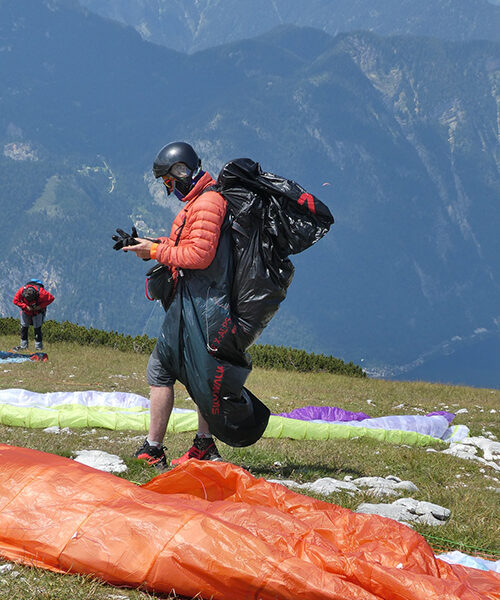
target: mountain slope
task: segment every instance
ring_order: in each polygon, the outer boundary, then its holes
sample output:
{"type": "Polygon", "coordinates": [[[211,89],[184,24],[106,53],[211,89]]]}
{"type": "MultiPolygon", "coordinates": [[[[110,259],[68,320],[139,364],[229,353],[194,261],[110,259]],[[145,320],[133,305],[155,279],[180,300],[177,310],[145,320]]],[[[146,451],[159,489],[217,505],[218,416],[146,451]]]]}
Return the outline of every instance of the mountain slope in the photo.
{"type": "Polygon", "coordinates": [[[227,159],[247,155],[261,162],[264,169],[295,179],[328,204],[337,221],[329,234],[314,247],[293,259],[297,271],[286,301],[260,341],[293,346],[344,358],[386,375],[403,372],[407,377],[421,358],[450,344],[453,351],[479,332],[498,338],[500,189],[498,120],[500,101],[500,45],[492,42],[450,42],[405,36],[386,38],[360,32],[332,36],[309,28],[282,27],[261,37],[211,49],[190,56],[144,42],[134,30],[102,19],[68,3],[56,5],[27,0],[28,10],[12,0],[0,3],[0,75],[5,83],[0,96],[0,207],[6,218],[0,223],[4,251],[0,259],[0,315],[15,315],[12,294],[30,276],[42,277],[57,297],[49,317],[130,333],[155,335],[163,317],[161,308],[145,301],[142,290],[148,264],[111,249],[114,227],[130,228],[133,222],[144,235],[167,232],[179,204],[166,198],[149,171],[155,154],[168,140],[187,139],[200,151],[205,167],[215,175],[227,159]]]}
{"type": "Polygon", "coordinates": [[[193,52],[226,43],[254,37],[281,25],[288,24],[313,27],[334,35],[340,32],[366,30],[382,35],[397,34],[424,35],[447,40],[458,40],[483,39],[500,41],[500,8],[484,0],[375,0],[308,0],[307,4],[297,0],[166,0],[80,0],[81,4],[101,15],[134,27],[147,40],[178,50],[193,52]]]}

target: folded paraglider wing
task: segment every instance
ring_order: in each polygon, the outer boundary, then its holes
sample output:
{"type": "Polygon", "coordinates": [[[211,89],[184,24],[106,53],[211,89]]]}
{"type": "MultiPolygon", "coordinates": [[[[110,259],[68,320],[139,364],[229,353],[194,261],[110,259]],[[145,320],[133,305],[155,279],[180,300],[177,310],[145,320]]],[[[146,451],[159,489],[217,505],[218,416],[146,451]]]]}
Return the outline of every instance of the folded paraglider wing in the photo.
{"type": "Polygon", "coordinates": [[[4,558],[56,571],[89,574],[119,586],[142,587],[159,593],[218,600],[277,600],[443,600],[492,600],[500,598],[500,575],[438,561],[424,539],[408,527],[376,515],[362,515],[291,491],[280,485],[264,481],[231,464],[191,460],[141,487],[121,478],[60,456],[0,444],[0,555],[4,558]]]}

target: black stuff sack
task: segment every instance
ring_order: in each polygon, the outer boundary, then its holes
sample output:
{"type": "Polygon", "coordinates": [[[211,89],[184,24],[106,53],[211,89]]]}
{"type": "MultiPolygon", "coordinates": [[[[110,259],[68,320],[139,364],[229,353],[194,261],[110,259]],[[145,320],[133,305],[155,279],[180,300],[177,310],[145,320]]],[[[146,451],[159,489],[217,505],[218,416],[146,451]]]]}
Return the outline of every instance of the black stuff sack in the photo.
{"type": "Polygon", "coordinates": [[[285,298],[294,273],[294,267],[288,256],[302,252],[317,242],[329,231],[334,219],[327,206],[297,183],[275,174],[263,171],[258,163],[248,158],[239,158],[228,162],[221,170],[214,189],[223,195],[227,202],[231,226],[234,269],[231,300],[232,320],[232,335],[226,335],[222,341],[218,339],[210,346],[215,356],[228,360],[237,351],[245,351],[255,342],[274,315],[285,298]]]}
{"type": "Polygon", "coordinates": [[[168,309],[175,293],[175,282],[171,270],[168,266],[158,263],[146,272],[145,293],[147,298],[152,301],[155,300],[160,300],[165,311],[168,309]]]}

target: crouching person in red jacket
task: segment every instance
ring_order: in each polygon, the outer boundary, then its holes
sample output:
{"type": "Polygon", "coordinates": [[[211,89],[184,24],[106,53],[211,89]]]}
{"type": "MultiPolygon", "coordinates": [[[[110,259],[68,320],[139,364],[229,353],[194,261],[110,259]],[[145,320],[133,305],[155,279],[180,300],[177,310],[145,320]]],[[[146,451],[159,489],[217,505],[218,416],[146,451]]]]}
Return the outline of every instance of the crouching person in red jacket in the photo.
{"type": "Polygon", "coordinates": [[[47,291],[39,280],[31,280],[19,289],[14,296],[13,303],[20,307],[21,333],[21,341],[20,345],[14,349],[19,350],[24,350],[28,349],[28,334],[29,326],[32,325],[34,329],[35,341],[35,350],[43,350],[42,335],[42,325],[45,318],[46,310],[47,306],[54,301],[54,296],[47,291]]]}

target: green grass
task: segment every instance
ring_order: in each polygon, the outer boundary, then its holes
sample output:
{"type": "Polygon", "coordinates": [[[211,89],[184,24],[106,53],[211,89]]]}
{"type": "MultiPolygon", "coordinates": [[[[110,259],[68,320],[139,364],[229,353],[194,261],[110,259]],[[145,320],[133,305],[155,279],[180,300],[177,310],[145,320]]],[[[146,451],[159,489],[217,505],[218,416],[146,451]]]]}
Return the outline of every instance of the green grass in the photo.
{"type": "MultiPolygon", "coordinates": [[[[415,525],[415,529],[429,539],[434,547],[449,546],[473,554],[476,547],[486,550],[492,555],[500,556],[498,493],[489,488],[500,488],[500,473],[486,466],[422,448],[387,444],[364,439],[318,442],[281,439],[262,439],[253,446],[237,449],[218,443],[223,458],[247,469],[256,477],[293,479],[299,482],[313,481],[326,475],[333,478],[395,475],[416,484],[420,490],[411,497],[441,505],[451,510],[451,519],[442,527],[415,525]]],[[[322,373],[301,373],[254,368],[247,385],[274,412],[285,412],[301,406],[312,405],[336,406],[353,411],[363,411],[374,417],[392,414],[423,414],[436,410],[456,411],[465,408],[468,412],[458,414],[453,423],[468,425],[472,435],[483,436],[487,430],[500,439],[500,423],[498,410],[500,406],[500,391],[414,382],[392,382],[322,373]]],[[[36,392],[94,390],[131,392],[148,397],[148,387],[145,377],[148,354],[125,352],[102,346],[81,346],[75,343],[58,342],[46,344],[49,361],[45,363],[4,364],[0,368],[0,388],[24,388],[36,392]]],[[[147,482],[156,473],[131,457],[144,438],[144,432],[99,430],[72,430],[71,435],[56,435],[33,429],[0,426],[1,439],[4,443],[28,447],[69,457],[77,450],[96,449],[119,455],[130,469],[121,476],[138,483],[147,482]]],[[[0,573],[0,598],[16,599],[135,599],[160,598],[143,591],[120,589],[80,576],[61,575],[16,565],[13,571],[0,573]]],[[[319,498],[354,510],[362,502],[391,502],[393,498],[375,499],[367,493],[351,497],[343,492],[319,498]]],[[[191,444],[193,433],[169,435],[166,441],[168,457],[180,456],[191,444]]],[[[195,407],[182,385],[176,387],[176,406],[186,408],[195,407]]],[[[0,348],[7,349],[18,343],[17,336],[0,336],[0,348]]]]}

